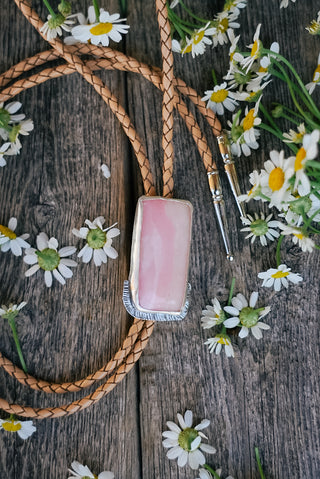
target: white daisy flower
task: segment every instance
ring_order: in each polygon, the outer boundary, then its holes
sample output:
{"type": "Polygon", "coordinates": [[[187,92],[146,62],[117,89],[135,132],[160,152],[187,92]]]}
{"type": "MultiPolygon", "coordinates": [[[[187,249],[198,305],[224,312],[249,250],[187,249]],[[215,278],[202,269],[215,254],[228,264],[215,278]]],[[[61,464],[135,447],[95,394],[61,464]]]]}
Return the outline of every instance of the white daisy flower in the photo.
{"type": "Polygon", "coordinates": [[[249,182],[251,183],[252,187],[247,193],[239,196],[238,199],[241,203],[243,201],[247,202],[251,200],[251,199],[260,200],[264,202],[267,200],[265,199],[260,197],[259,195],[261,191],[261,180],[262,176],[266,174],[265,170],[262,170],[260,174],[259,174],[257,170],[255,170],[249,174],[249,182]]]}
{"type": "Polygon", "coordinates": [[[249,124],[251,113],[248,117],[248,121],[244,123],[243,119],[240,123],[240,119],[241,109],[238,112],[234,114],[232,118],[232,123],[228,119],[227,123],[232,129],[227,131],[230,141],[231,151],[233,155],[239,156],[243,153],[245,156],[249,156],[251,153],[251,149],[255,150],[259,148],[258,142],[256,141],[260,136],[260,132],[253,127],[253,133],[255,137],[255,140],[247,142],[246,139],[253,137],[249,135],[244,136],[245,131],[243,125],[248,128],[249,124]]]}
{"type": "Polygon", "coordinates": [[[25,307],[27,303],[23,301],[19,305],[11,303],[9,306],[2,305],[0,309],[0,316],[6,319],[12,318],[13,319],[18,315],[20,310],[25,307]]]}
{"type": "Polygon", "coordinates": [[[240,292],[232,300],[232,306],[227,306],[223,309],[232,316],[223,323],[226,328],[233,328],[239,325],[241,329],[238,336],[242,338],[247,337],[251,329],[253,336],[257,339],[262,339],[262,334],[261,330],[267,330],[271,328],[267,325],[259,320],[269,313],[271,308],[269,306],[256,309],[255,308],[258,298],[258,292],[253,292],[250,297],[249,304],[245,297],[240,292]]]}
{"type": "MultiPolygon", "coordinates": [[[[16,114],[17,111],[21,108],[22,104],[17,101],[16,101],[8,103],[9,104],[5,105],[4,102],[0,102],[0,112],[1,124],[5,126],[9,124],[12,124],[20,121],[24,119],[25,118],[25,114],[21,113],[22,114],[16,114]]],[[[2,138],[5,139],[7,138],[2,138]]]]}
{"type": "Polygon", "coordinates": [[[264,272],[260,272],[257,277],[263,280],[262,287],[274,287],[274,291],[280,291],[282,286],[288,288],[290,282],[297,284],[303,280],[303,279],[299,273],[292,273],[290,268],[288,268],[285,264],[281,264],[276,268],[271,268],[264,272]]]}
{"type": "Polygon", "coordinates": [[[72,36],[81,43],[86,43],[89,41],[94,45],[102,44],[104,46],[108,46],[110,40],[118,43],[122,40],[122,35],[128,33],[129,25],[121,23],[127,19],[121,19],[119,14],[114,14],[110,15],[106,10],[100,9],[99,21],[97,21],[93,7],[89,7],[88,12],[89,18],[88,16],[89,24],[87,25],[79,25],[72,28],[72,36]]]}
{"type": "Polygon", "coordinates": [[[206,309],[202,311],[203,316],[201,318],[201,324],[203,329],[209,329],[217,325],[222,323],[226,318],[225,314],[217,298],[213,298],[212,301],[213,306],[209,305],[206,305],[206,309]]]}
{"type": "Polygon", "coordinates": [[[49,238],[43,231],[37,237],[36,241],[38,250],[32,248],[26,249],[26,254],[23,259],[25,263],[33,266],[25,272],[25,276],[28,277],[36,273],[40,269],[44,270],[44,277],[46,286],[51,288],[53,277],[63,285],[66,283],[65,278],[71,278],[73,273],[70,267],[74,267],[78,264],[73,260],[66,258],[75,253],[76,248],[72,246],[67,246],[58,250],[58,241],[53,237],[49,238]]]}
{"type": "Polygon", "coordinates": [[[222,350],[222,346],[224,346],[224,350],[226,354],[227,357],[234,357],[234,351],[229,336],[221,333],[222,334],[217,334],[215,337],[209,338],[206,340],[204,344],[209,346],[208,347],[210,353],[216,352],[216,355],[219,355],[222,350]]]}
{"type": "Polygon", "coordinates": [[[29,248],[30,244],[24,240],[29,239],[29,234],[24,234],[18,237],[15,232],[17,225],[17,220],[15,217],[11,217],[7,226],[0,225],[0,249],[2,252],[6,252],[10,250],[16,256],[22,256],[22,248],[29,248]]]}
{"type": "Polygon", "coordinates": [[[289,179],[294,175],[294,167],[292,159],[285,159],[283,149],[280,153],[274,150],[270,152],[270,159],[264,163],[264,168],[267,174],[261,178],[261,184],[262,192],[265,196],[270,198],[270,202],[269,207],[275,206],[278,210],[282,210],[284,208],[289,209],[287,204],[292,198],[289,186],[289,179]]]}
{"type": "Polygon", "coordinates": [[[10,146],[10,142],[5,142],[7,143],[2,144],[0,148],[0,167],[4,167],[6,164],[6,160],[4,158],[5,155],[8,155],[7,151],[10,146]]]}
{"type": "Polygon", "coordinates": [[[70,32],[74,23],[70,16],[65,17],[64,15],[60,14],[53,18],[50,14],[47,16],[47,20],[41,28],[40,30],[46,37],[48,41],[55,39],[58,36],[62,35],[63,31],[70,32]]]}
{"type": "MultiPolygon", "coordinates": [[[[208,471],[206,469],[200,468],[199,471],[199,478],[196,479],[213,479],[213,478],[212,474],[208,471]]],[[[219,469],[214,472],[220,477],[222,470],[223,469],[219,469]]],[[[233,479],[233,477],[231,476],[229,476],[225,479],[233,479]]]]}
{"type": "Polygon", "coordinates": [[[310,95],[312,94],[316,86],[319,84],[320,80],[320,54],[319,52],[317,63],[318,63],[316,68],[313,74],[313,77],[311,82],[305,85],[306,89],[308,90],[310,95]]]}
{"type": "Polygon", "coordinates": [[[284,140],[282,140],[286,143],[302,144],[304,135],[306,134],[306,131],[304,123],[302,123],[297,127],[297,131],[290,129],[288,134],[287,132],[283,133],[284,140]]]}
{"type": "Polygon", "coordinates": [[[306,27],[306,29],[310,34],[315,35],[319,35],[320,33],[320,10],[317,15],[317,20],[312,20],[309,26],[306,27]]]}
{"type": "MultiPolygon", "coordinates": [[[[287,8],[289,4],[289,0],[281,0],[280,5],[280,9],[283,8],[287,8]]],[[[290,0],[294,3],[295,3],[296,0],[290,0]]]]}
{"type": "Polygon", "coordinates": [[[206,461],[203,452],[210,454],[213,454],[217,451],[212,446],[202,443],[202,439],[207,439],[202,430],[210,425],[210,421],[206,419],[202,420],[199,424],[193,427],[193,415],[192,411],[188,410],[184,413],[184,418],[181,414],[177,414],[179,426],[170,420],[166,423],[169,429],[161,434],[165,438],[163,441],[163,446],[169,449],[166,456],[171,460],[177,459],[177,463],[179,467],[183,467],[187,464],[194,470],[198,469],[200,465],[204,465],[206,461]]]}
{"type": "Polygon", "coordinates": [[[257,137],[256,132],[258,131],[253,127],[260,125],[261,120],[258,116],[260,100],[259,100],[254,107],[249,110],[247,105],[245,112],[245,116],[239,125],[243,128],[243,137],[246,143],[251,144],[255,142],[257,137]]]}
{"type": "Polygon", "coordinates": [[[72,230],[73,234],[78,237],[86,240],[86,244],[80,251],[78,255],[84,263],[89,263],[92,257],[96,266],[101,266],[101,264],[107,262],[107,257],[114,259],[118,258],[118,253],[112,246],[112,239],[116,237],[120,234],[120,230],[114,227],[117,223],[107,228],[103,229],[103,225],[106,219],[102,216],[98,216],[92,223],[89,219],[84,220],[88,227],[83,227],[79,230],[75,229],[72,230]]]}
{"type": "Polygon", "coordinates": [[[193,58],[198,55],[202,55],[205,51],[206,45],[211,45],[213,41],[209,38],[214,32],[215,28],[209,28],[210,21],[206,26],[200,29],[195,31],[191,38],[186,38],[186,46],[182,49],[181,53],[183,54],[187,53],[191,53],[193,58]]]}
{"type": "Polygon", "coordinates": [[[292,240],[294,244],[298,244],[304,253],[305,252],[312,252],[315,245],[314,241],[309,237],[305,235],[305,234],[301,228],[281,224],[282,234],[283,235],[292,235],[292,240]]]}
{"type": "Polygon", "coordinates": [[[232,29],[228,29],[227,33],[230,43],[229,53],[229,57],[230,63],[228,72],[224,79],[229,80],[230,76],[237,67],[237,63],[242,60],[242,56],[239,52],[237,44],[240,38],[239,34],[236,38],[232,29]]]}
{"type": "Polygon", "coordinates": [[[247,3],[247,0],[226,0],[224,5],[224,9],[225,11],[229,11],[238,15],[240,14],[240,10],[239,9],[245,8],[247,3]]]}
{"type": "Polygon", "coordinates": [[[309,194],[311,188],[309,179],[305,171],[305,168],[307,161],[316,158],[318,151],[318,143],[320,136],[320,130],[315,130],[310,134],[304,134],[302,146],[298,151],[294,160],[295,182],[294,187],[295,191],[297,189],[300,196],[304,196],[309,194]]]}
{"type": "Polygon", "coordinates": [[[227,34],[228,30],[241,27],[239,23],[235,22],[240,12],[233,11],[229,10],[225,10],[216,15],[213,24],[214,26],[212,35],[213,47],[224,44],[228,42],[228,38],[227,34]]]}
{"type": "Polygon", "coordinates": [[[73,461],[71,465],[72,469],[68,469],[68,471],[73,475],[68,477],[68,479],[114,479],[114,474],[110,471],[105,471],[101,472],[98,476],[92,473],[88,466],[85,466],[81,464],[77,461],[73,461]]]}
{"type": "Polygon", "coordinates": [[[202,99],[203,101],[207,101],[207,107],[212,109],[216,113],[220,115],[224,115],[224,108],[232,112],[233,112],[238,104],[234,98],[234,93],[230,91],[227,87],[227,83],[223,81],[223,83],[214,87],[214,90],[205,91],[205,95],[202,99]]]}
{"type": "Polygon", "coordinates": [[[253,37],[254,43],[249,45],[248,47],[251,48],[250,56],[246,57],[244,57],[241,61],[241,63],[246,71],[249,71],[253,65],[255,61],[256,60],[261,57],[261,53],[263,46],[262,42],[259,38],[260,34],[261,24],[259,24],[253,37]]]}
{"type": "MultiPolygon", "coordinates": [[[[271,58],[274,58],[275,56],[271,54],[267,54],[260,59],[260,64],[262,69],[266,72],[268,69],[271,63],[271,58]]],[[[270,47],[269,50],[277,54],[279,53],[280,49],[279,43],[277,42],[273,42],[270,47]]]]}
{"type": "Polygon", "coordinates": [[[107,179],[110,178],[111,175],[109,167],[105,164],[102,164],[101,167],[100,167],[104,177],[107,179]]]}
{"type": "Polygon", "coordinates": [[[241,219],[244,225],[248,225],[239,231],[245,232],[249,232],[245,239],[251,238],[251,243],[253,243],[258,236],[260,238],[260,242],[262,246],[267,246],[267,239],[274,242],[274,239],[279,237],[281,235],[273,228],[279,228],[281,223],[276,220],[270,221],[272,217],[272,213],[265,218],[264,212],[263,214],[262,212],[260,217],[256,212],[254,218],[248,214],[247,217],[242,217],[241,219]]]}
{"type": "Polygon", "coordinates": [[[28,438],[36,431],[36,427],[34,426],[32,421],[21,421],[14,419],[10,417],[11,418],[5,419],[0,419],[0,429],[4,430],[5,431],[13,433],[17,433],[21,439],[25,439],[24,440],[28,438]]]}

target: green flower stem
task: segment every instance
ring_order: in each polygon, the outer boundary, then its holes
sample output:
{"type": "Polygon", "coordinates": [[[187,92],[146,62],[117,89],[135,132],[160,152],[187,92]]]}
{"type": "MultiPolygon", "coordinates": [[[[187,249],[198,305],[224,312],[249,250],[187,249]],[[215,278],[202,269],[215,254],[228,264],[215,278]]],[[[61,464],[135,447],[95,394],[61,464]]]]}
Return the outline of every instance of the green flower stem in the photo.
{"type": "Polygon", "coordinates": [[[229,295],[228,300],[228,301],[227,305],[230,306],[231,304],[232,299],[235,285],[235,281],[236,281],[235,277],[233,277],[231,282],[229,295]]]}
{"type": "Polygon", "coordinates": [[[195,29],[199,29],[202,28],[202,25],[198,25],[187,21],[178,16],[169,6],[167,3],[168,14],[171,18],[175,19],[176,22],[180,24],[181,23],[187,26],[195,29]]]}
{"type": "Polygon", "coordinates": [[[213,80],[214,86],[217,86],[218,84],[216,74],[214,69],[211,70],[213,80]]]}
{"type": "Polygon", "coordinates": [[[282,135],[282,133],[280,129],[276,124],[271,116],[265,108],[261,102],[260,101],[259,108],[265,117],[266,117],[270,124],[278,133],[282,135]]]}
{"type": "Polygon", "coordinates": [[[92,0],[93,2],[94,9],[96,18],[96,22],[99,22],[100,12],[99,6],[98,4],[98,0],[92,0]]]}
{"type": "MultiPolygon", "coordinates": [[[[284,138],[283,135],[278,133],[278,132],[268,125],[265,124],[265,123],[261,123],[257,126],[260,128],[269,132],[278,138],[283,142],[284,138]]],[[[298,150],[298,149],[294,144],[288,143],[284,143],[296,154],[298,150]]]]}
{"type": "Polygon", "coordinates": [[[296,120],[285,113],[284,112],[281,116],[281,118],[285,119],[298,126],[299,126],[301,122],[297,120],[296,120]]]}
{"type": "Polygon", "coordinates": [[[213,477],[217,479],[220,479],[220,477],[209,465],[205,464],[203,465],[204,469],[205,469],[210,472],[213,477]]]}
{"type": "Polygon", "coordinates": [[[176,30],[179,34],[182,39],[184,39],[186,35],[182,32],[184,31],[190,35],[190,36],[194,34],[194,30],[191,30],[189,27],[182,23],[180,18],[176,15],[174,13],[169,7],[168,10],[168,16],[169,20],[173,25],[176,30]]]}
{"type": "Polygon", "coordinates": [[[52,18],[56,18],[57,14],[54,11],[49,3],[49,1],[47,0],[43,0],[43,2],[48,10],[52,17],[52,18]]]}
{"type": "Polygon", "coordinates": [[[185,40],[186,35],[180,27],[180,24],[176,23],[175,19],[171,15],[172,10],[168,9],[168,15],[169,21],[171,24],[171,36],[173,36],[174,31],[177,31],[179,35],[182,40],[185,40]]]}
{"type": "Polygon", "coordinates": [[[265,477],[262,467],[260,459],[259,452],[258,448],[256,446],[255,451],[256,460],[257,462],[259,471],[261,479],[265,479],[265,477]]]}
{"type": "Polygon", "coordinates": [[[200,22],[203,23],[207,24],[208,22],[208,20],[197,16],[186,6],[182,0],[179,0],[179,3],[182,7],[191,17],[200,22]]]}
{"type": "Polygon", "coordinates": [[[122,16],[126,16],[127,12],[127,0],[119,0],[121,15],[122,16]]]}
{"type": "Polygon", "coordinates": [[[17,332],[15,322],[16,321],[12,318],[13,319],[8,319],[9,324],[12,330],[13,336],[20,361],[23,370],[27,375],[27,369],[23,356],[17,332]]]}
{"type": "Polygon", "coordinates": [[[281,106],[284,110],[300,119],[304,120],[304,118],[298,113],[288,107],[284,105],[278,104],[280,103],[275,103],[275,106],[281,106]]]}
{"type": "Polygon", "coordinates": [[[280,254],[281,246],[282,242],[284,238],[284,235],[280,235],[279,239],[278,240],[276,252],[276,259],[277,267],[279,267],[281,263],[281,252],[280,254]]]}

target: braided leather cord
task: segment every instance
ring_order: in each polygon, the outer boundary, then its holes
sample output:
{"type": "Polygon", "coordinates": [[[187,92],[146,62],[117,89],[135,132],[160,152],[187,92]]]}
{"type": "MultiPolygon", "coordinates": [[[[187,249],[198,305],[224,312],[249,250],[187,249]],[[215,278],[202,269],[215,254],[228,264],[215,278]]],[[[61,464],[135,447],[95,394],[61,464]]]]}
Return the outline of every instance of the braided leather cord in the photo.
{"type": "MultiPolygon", "coordinates": [[[[162,81],[161,70],[140,63],[134,59],[108,48],[102,48],[84,44],[66,48],[59,39],[50,42],[57,52],[51,51],[43,52],[19,63],[0,76],[0,87],[4,85],[24,72],[62,55],[69,64],[47,69],[30,78],[21,80],[1,93],[0,100],[3,101],[14,96],[20,91],[52,78],[77,71],[96,89],[118,118],[130,140],[138,160],[146,193],[150,195],[155,194],[150,167],[141,142],[129,118],[117,100],[97,76],[93,75],[92,68],[115,69],[138,72],[151,81],[160,89],[166,92],[166,88],[162,81]],[[99,59],[83,62],[74,52],[99,54],[107,59],[99,59]]],[[[0,353],[0,365],[20,382],[36,390],[58,393],[78,391],[89,386],[114,371],[113,375],[102,385],[86,397],[60,407],[46,408],[35,408],[9,404],[5,399],[0,399],[0,407],[9,413],[36,419],[66,416],[88,407],[109,393],[124,377],[131,369],[140,356],[152,332],[154,325],[153,321],[143,321],[135,319],[121,347],[112,359],[99,370],[83,379],[73,382],[58,384],[36,379],[15,366],[0,353]]],[[[202,158],[207,169],[212,165],[212,156],[205,139],[193,116],[174,90],[174,84],[186,95],[190,97],[207,118],[217,136],[221,130],[221,125],[213,113],[205,108],[195,91],[191,89],[181,80],[174,80],[172,66],[170,71],[170,56],[167,52],[166,63],[167,83],[170,93],[164,99],[164,132],[172,136],[172,112],[174,105],[186,123],[196,142],[202,158]]],[[[25,0],[15,0],[17,5],[32,24],[39,30],[43,23],[25,0]]],[[[167,162],[164,173],[170,171],[172,177],[173,150],[170,142],[163,142],[164,155],[167,162]]],[[[161,40],[168,35],[166,24],[166,11],[165,4],[162,0],[157,7],[161,12],[162,25],[159,21],[161,40]]],[[[167,196],[172,194],[173,182],[166,173],[168,181],[164,180],[167,196]]]]}

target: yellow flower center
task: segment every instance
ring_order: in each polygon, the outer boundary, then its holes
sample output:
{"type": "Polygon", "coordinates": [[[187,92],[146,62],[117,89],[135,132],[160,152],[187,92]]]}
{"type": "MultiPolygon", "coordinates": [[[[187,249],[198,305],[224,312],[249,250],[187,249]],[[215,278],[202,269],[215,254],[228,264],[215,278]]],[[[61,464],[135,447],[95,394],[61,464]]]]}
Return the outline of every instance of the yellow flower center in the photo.
{"type": "Polygon", "coordinates": [[[12,230],[5,226],[1,225],[0,226],[0,234],[1,234],[7,237],[11,240],[15,239],[17,236],[12,230]]]}
{"type": "Polygon", "coordinates": [[[217,342],[218,343],[219,343],[223,345],[229,345],[229,340],[228,342],[227,338],[221,337],[220,336],[217,342]]]}
{"type": "Polygon", "coordinates": [[[314,82],[318,83],[320,79],[320,75],[319,77],[320,71],[320,65],[318,65],[314,72],[313,77],[313,82],[314,82]]]}
{"type": "Polygon", "coordinates": [[[14,424],[14,423],[13,419],[12,421],[8,421],[3,423],[2,424],[3,429],[9,432],[16,432],[22,428],[21,423],[14,424]]]}
{"type": "Polygon", "coordinates": [[[306,156],[306,152],[304,148],[302,146],[298,151],[296,155],[296,158],[294,166],[295,171],[297,171],[303,169],[303,165],[302,163],[306,156]]]}
{"type": "Polygon", "coordinates": [[[283,170],[279,166],[271,171],[268,182],[269,186],[272,191],[276,191],[280,190],[284,183],[285,179],[285,175],[283,170]]]}
{"type": "Polygon", "coordinates": [[[261,66],[260,67],[258,71],[260,73],[269,71],[268,70],[268,68],[265,68],[261,66]]]}
{"type": "Polygon", "coordinates": [[[276,279],[277,278],[281,278],[285,277],[289,275],[289,272],[278,271],[278,272],[272,275],[271,276],[271,277],[276,279]]]}
{"type": "Polygon", "coordinates": [[[228,91],[224,89],[221,89],[217,91],[212,93],[211,96],[211,101],[217,103],[223,102],[228,96],[228,91]]]}
{"type": "Polygon", "coordinates": [[[302,240],[304,237],[302,233],[296,234],[295,232],[294,235],[295,236],[300,240],[302,240]]]}
{"type": "Polygon", "coordinates": [[[201,43],[199,42],[203,39],[205,31],[204,30],[200,32],[195,35],[194,35],[193,39],[193,43],[196,44],[201,43]]]}
{"type": "Polygon", "coordinates": [[[250,57],[256,57],[258,54],[260,45],[260,41],[258,40],[256,40],[253,45],[251,51],[250,55],[252,56],[250,57]]]}
{"type": "Polygon", "coordinates": [[[219,29],[221,33],[223,33],[227,30],[229,25],[229,21],[228,18],[225,18],[221,20],[219,25],[219,29]]]}
{"type": "Polygon", "coordinates": [[[93,35],[99,36],[100,35],[107,34],[112,30],[113,24],[108,22],[104,23],[100,23],[94,26],[90,29],[90,33],[93,35]]]}
{"type": "Polygon", "coordinates": [[[251,129],[254,125],[255,116],[254,115],[254,109],[251,109],[248,113],[244,119],[243,123],[243,127],[245,131],[247,131],[251,129]]]}

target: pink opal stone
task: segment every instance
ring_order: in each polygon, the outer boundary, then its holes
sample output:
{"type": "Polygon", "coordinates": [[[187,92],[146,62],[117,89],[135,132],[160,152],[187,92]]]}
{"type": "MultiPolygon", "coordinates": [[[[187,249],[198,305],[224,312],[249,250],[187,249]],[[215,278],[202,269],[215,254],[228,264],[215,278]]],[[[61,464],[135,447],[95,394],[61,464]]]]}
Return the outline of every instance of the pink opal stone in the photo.
{"type": "Polygon", "coordinates": [[[144,197],[139,200],[142,211],[139,251],[138,300],[138,307],[147,310],[166,312],[179,313],[184,306],[186,295],[189,261],[189,254],[191,237],[192,205],[186,201],[153,197],[144,197]]]}

